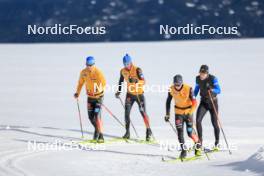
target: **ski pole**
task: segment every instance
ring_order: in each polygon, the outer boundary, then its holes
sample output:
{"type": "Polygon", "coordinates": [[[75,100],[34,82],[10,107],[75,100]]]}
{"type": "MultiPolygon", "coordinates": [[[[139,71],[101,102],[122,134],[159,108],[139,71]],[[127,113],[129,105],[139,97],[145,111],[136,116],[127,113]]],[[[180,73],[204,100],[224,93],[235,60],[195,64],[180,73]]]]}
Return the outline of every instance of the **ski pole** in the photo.
{"type": "MultiPolygon", "coordinates": [[[[135,133],[137,137],[138,139],[139,137],[139,136],[135,128],[133,123],[132,122],[130,118],[130,122],[135,133]]],[[[125,106],[121,98],[119,96],[118,98],[120,101],[124,109],[125,109],[125,106]]]]}
{"type": "MultiPolygon", "coordinates": [[[[142,110],[143,114],[143,116],[144,122],[147,128],[150,128],[149,119],[142,105],[138,94],[136,95],[139,103],[140,109],[142,110]]],[[[152,132],[152,136],[154,140],[156,140],[152,131],[150,132],[152,132]]]]}
{"type": "Polygon", "coordinates": [[[103,104],[102,103],[102,108],[103,106],[105,110],[118,122],[121,126],[125,128],[125,127],[122,123],[110,110],[103,104]]]}
{"type": "Polygon", "coordinates": [[[77,98],[76,103],[77,101],[77,105],[79,117],[80,126],[81,130],[82,138],[84,137],[83,134],[82,121],[80,109],[79,105],[79,101],[77,98]]]}
{"type": "Polygon", "coordinates": [[[177,130],[175,129],[170,121],[168,121],[171,127],[175,133],[177,135],[178,135],[177,132],[177,130]]]}
{"type": "Polygon", "coordinates": [[[230,156],[232,153],[229,147],[229,144],[228,144],[226,136],[222,126],[222,124],[219,117],[218,112],[216,109],[216,107],[213,101],[213,100],[210,90],[208,90],[208,93],[213,106],[214,111],[216,115],[217,121],[222,133],[226,144],[229,151],[230,156]]]}

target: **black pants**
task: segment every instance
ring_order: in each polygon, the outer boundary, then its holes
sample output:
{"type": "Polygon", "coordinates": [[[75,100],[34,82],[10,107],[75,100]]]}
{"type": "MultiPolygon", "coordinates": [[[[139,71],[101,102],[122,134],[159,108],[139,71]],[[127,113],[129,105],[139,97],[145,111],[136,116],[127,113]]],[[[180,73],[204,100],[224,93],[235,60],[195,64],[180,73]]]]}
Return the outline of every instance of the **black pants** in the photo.
{"type": "Polygon", "coordinates": [[[135,101],[138,104],[140,112],[143,118],[145,118],[146,107],[145,104],[145,99],[143,94],[136,96],[138,95],[134,95],[127,93],[125,101],[125,116],[126,130],[129,130],[130,126],[130,115],[131,109],[135,101]]]}
{"type": "Polygon", "coordinates": [[[198,142],[198,139],[195,132],[193,128],[193,116],[191,115],[180,115],[176,114],[175,117],[175,122],[178,135],[178,139],[182,149],[183,149],[185,141],[184,138],[184,123],[186,123],[186,129],[188,136],[194,140],[194,142],[198,142]]]}
{"type": "Polygon", "coordinates": [[[103,98],[95,99],[91,98],[88,98],[87,102],[88,116],[90,121],[93,126],[94,126],[95,130],[99,132],[98,125],[97,127],[97,122],[98,118],[102,118],[100,117],[101,107],[101,106],[103,98]]]}
{"type": "MultiPolygon", "coordinates": [[[[215,140],[215,144],[216,146],[219,142],[220,130],[217,119],[217,116],[215,112],[211,101],[210,100],[208,101],[201,101],[198,108],[196,116],[196,125],[200,142],[201,144],[203,140],[202,129],[202,122],[203,118],[207,112],[208,111],[209,111],[211,118],[211,122],[213,126],[214,130],[215,140]]],[[[217,99],[216,99],[212,101],[214,101],[215,108],[218,113],[218,103],[217,99]]]]}

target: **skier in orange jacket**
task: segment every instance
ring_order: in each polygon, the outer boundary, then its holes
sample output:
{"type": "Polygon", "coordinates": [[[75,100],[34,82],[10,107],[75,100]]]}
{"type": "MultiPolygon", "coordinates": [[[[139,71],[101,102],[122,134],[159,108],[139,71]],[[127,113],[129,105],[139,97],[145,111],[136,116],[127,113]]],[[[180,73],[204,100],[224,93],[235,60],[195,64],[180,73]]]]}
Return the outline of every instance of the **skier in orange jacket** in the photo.
{"type": "Polygon", "coordinates": [[[102,124],[100,115],[102,100],[103,102],[104,90],[106,85],[106,81],[103,74],[95,65],[95,59],[91,56],[90,56],[86,58],[86,68],[81,71],[77,88],[76,92],[74,95],[75,98],[78,98],[82,89],[83,85],[85,85],[86,91],[88,98],[87,102],[88,114],[90,122],[91,122],[95,129],[93,137],[93,139],[98,141],[99,142],[104,142],[104,140],[102,130],[102,124]]]}
{"type": "Polygon", "coordinates": [[[197,104],[193,94],[192,88],[188,85],[183,83],[183,80],[181,75],[176,75],[173,80],[173,84],[170,88],[167,99],[166,104],[166,112],[165,121],[168,122],[170,118],[170,110],[171,100],[174,99],[175,103],[175,122],[178,135],[178,139],[180,143],[182,151],[181,150],[180,158],[186,158],[187,153],[186,148],[184,144],[185,143],[183,129],[184,131],[184,125],[186,122],[186,128],[188,136],[192,139],[195,144],[195,153],[196,157],[201,155],[200,145],[198,144],[199,140],[197,135],[193,127],[193,112],[194,112],[196,108],[196,104],[197,104]]]}
{"type": "Polygon", "coordinates": [[[126,132],[123,137],[123,138],[128,139],[130,138],[130,112],[132,107],[135,101],[139,106],[139,109],[144,121],[146,128],[146,141],[150,141],[151,140],[152,132],[150,128],[149,121],[149,119],[146,113],[144,90],[145,79],[141,68],[135,66],[132,62],[132,61],[131,57],[127,54],[123,57],[123,60],[124,68],[121,69],[119,82],[118,84],[118,88],[119,88],[116,94],[116,96],[118,99],[122,89],[122,84],[125,80],[127,84],[127,92],[125,102],[125,120],[126,132]]]}

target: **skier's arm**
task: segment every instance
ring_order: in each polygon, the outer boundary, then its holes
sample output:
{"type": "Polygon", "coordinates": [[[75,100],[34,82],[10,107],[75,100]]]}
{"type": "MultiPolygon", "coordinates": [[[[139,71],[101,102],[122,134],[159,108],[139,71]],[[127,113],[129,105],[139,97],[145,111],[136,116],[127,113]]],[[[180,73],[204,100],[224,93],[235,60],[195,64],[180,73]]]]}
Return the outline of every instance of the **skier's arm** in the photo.
{"type": "Polygon", "coordinates": [[[145,82],[144,76],[141,68],[137,68],[137,76],[139,79],[137,82],[137,83],[142,84],[146,83],[145,82]]]}
{"type": "Polygon", "coordinates": [[[139,79],[140,80],[144,80],[144,76],[141,68],[137,68],[137,75],[139,79]]]}
{"type": "Polygon", "coordinates": [[[124,76],[122,74],[122,70],[120,73],[120,76],[118,84],[118,92],[121,92],[122,90],[122,84],[124,81],[124,76]]]}
{"type": "Polygon", "coordinates": [[[213,83],[214,89],[213,87],[212,92],[216,94],[220,94],[221,93],[221,89],[219,83],[218,84],[218,80],[216,77],[213,79],[213,83]]]}
{"type": "Polygon", "coordinates": [[[170,93],[171,92],[168,92],[168,96],[166,102],[166,115],[170,115],[170,109],[172,97],[170,93]]]}
{"type": "Polygon", "coordinates": [[[194,91],[194,95],[196,98],[200,90],[200,86],[199,86],[197,78],[196,77],[196,82],[194,91]]]}
{"type": "Polygon", "coordinates": [[[77,89],[76,93],[77,93],[79,96],[83,85],[85,82],[85,80],[83,76],[83,72],[81,72],[79,78],[77,89]]]}
{"type": "Polygon", "coordinates": [[[106,84],[106,80],[102,72],[100,71],[99,70],[98,74],[101,86],[99,87],[103,89],[99,91],[104,91],[106,84]]]}
{"type": "Polygon", "coordinates": [[[193,92],[191,87],[189,97],[192,103],[191,112],[190,112],[192,115],[195,110],[197,106],[197,102],[194,96],[194,93],[193,92]]]}

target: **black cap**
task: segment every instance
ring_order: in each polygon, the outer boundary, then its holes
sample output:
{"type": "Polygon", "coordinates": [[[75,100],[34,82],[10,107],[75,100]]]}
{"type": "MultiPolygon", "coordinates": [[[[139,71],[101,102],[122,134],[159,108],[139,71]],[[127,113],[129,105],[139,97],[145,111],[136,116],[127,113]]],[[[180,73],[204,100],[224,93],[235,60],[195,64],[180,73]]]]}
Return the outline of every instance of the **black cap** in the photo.
{"type": "Polygon", "coordinates": [[[206,65],[202,65],[200,68],[199,72],[202,73],[209,73],[209,67],[206,65]]]}
{"type": "Polygon", "coordinates": [[[177,85],[182,85],[183,83],[183,79],[181,75],[177,74],[178,75],[175,75],[173,79],[173,83],[177,85]]]}

